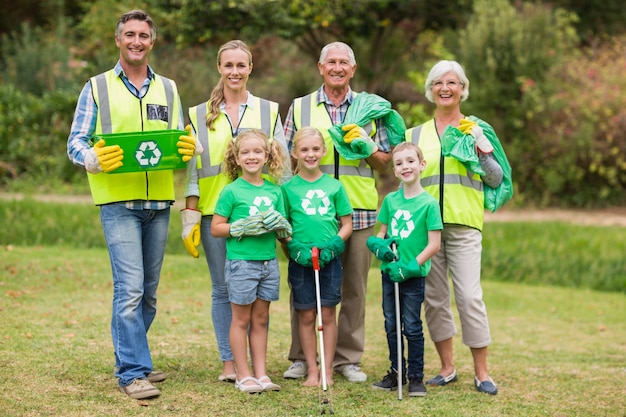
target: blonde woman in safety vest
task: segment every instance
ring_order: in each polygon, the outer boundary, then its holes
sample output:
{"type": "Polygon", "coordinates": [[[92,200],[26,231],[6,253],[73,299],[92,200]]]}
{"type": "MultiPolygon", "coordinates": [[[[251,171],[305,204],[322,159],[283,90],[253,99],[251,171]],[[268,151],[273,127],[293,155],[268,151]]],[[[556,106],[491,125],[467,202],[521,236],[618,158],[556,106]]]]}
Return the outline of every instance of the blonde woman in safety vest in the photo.
{"type": "MultiPolygon", "coordinates": [[[[470,348],[474,362],[474,383],[478,391],[493,395],[497,394],[497,386],[489,376],[487,364],[487,348],[491,340],[486,308],[482,298],[482,290],[480,286],[483,218],[484,214],[484,184],[496,188],[503,180],[503,170],[492,155],[494,148],[485,136],[483,128],[472,122],[461,112],[460,105],[469,96],[469,82],[461,65],[453,61],[440,61],[431,70],[425,82],[426,98],[436,104],[435,117],[421,125],[406,131],[406,139],[413,142],[421,148],[428,163],[421,179],[422,187],[438,200],[444,225],[440,250],[432,259],[432,267],[426,281],[425,302],[425,315],[431,338],[434,342],[441,361],[441,373],[425,382],[432,386],[443,386],[458,380],[453,359],[453,337],[456,331],[451,308],[451,293],[448,275],[452,279],[455,299],[461,322],[463,341],[470,348]],[[449,126],[474,136],[476,145],[475,151],[485,175],[481,176],[469,170],[455,158],[442,155],[441,138],[449,126]]],[[[492,128],[485,123],[485,129],[492,128]]]]}
{"type": "MultiPolygon", "coordinates": [[[[113,69],[91,78],[80,93],[68,141],[68,154],[73,163],[86,169],[94,202],[100,207],[100,215],[112,267],[113,283],[113,299],[111,329],[115,356],[115,372],[120,390],[132,398],[143,399],[158,396],[161,392],[152,384],[166,379],[165,373],[154,371],[147,337],[147,333],[156,315],[157,291],[167,238],[171,204],[175,201],[173,171],[167,170],[115,173],[131,155],[124,155],[119,145],[108,145],[101,139],[92,149],[87,142],[95,135],[100,134],[179,129],[183,129],[183,116],[176,84],[171,80],[156,74],[148,64],[148,59],[155,41],[156,32],[153,20],[142,10],[132,10],[118,20],[115,38],[120,54],[119,60],[113,69]]],[[[196,139],[182,134],[177,145],[184,161],[196,151],[196,139]]]]}
{"type": "MultiPolygon", "coordinates": [[[[214,88],[208,101],[190,108],[189,115],[194,135],[203,146],[204,152],[190,161],[188,165],[185,193],[186,207],[181,213],[183,225],[183,240],[187,249],[192,256],[199,257],[197,246],[202,243],[211,278],[212,290],[212,319],[223,369],[218,379],[227,382],[235,382],[236,374],[229,339],[229,331],[232,317],[227,288],[224,278],[224,267],[226,259],[226,239],[211,237],[211,224],[216,203],[223,188],[232,181],[221,169],[228,144],[240,133],[250,129],[261,129],[269,139],[278,141],[287,153],[278,103],[253,96],[247,89],[247,82],[253,68],[252,55],[247,45],[239,40],[231,40],[220,47],[217,56],[217,69],[221,77],[218,83],[214,88]]],[[[291,178],[291,168],[286,163],[281,182],[291,178]]]]}
{"type": "MultiPolygon", "coordinates": [[[[285,122],[285,134],[289,147],[296,131],[309,126],[319,129],[323,134],[327,152],[321,161],[320,168],[324,173],[332,176],[341,182],[354,209],[352,216],[353,233],[345,243],[345,250],[341,256],[341,262],[343,266],[342,299],[338,319],[338,338],[335,356],[333,361],[334,369],[339,372],[350,382],[365,382],[368,376],[359,367],[364,350],[365,334],[365,304],[368,274],[372,256],[366,246],[367,238],[373,235],[379,198],[375,182],[374,171],[385,172],[389,166],[391,149],[386,130],[380,120],[372,120],[361,127],[355,127],[362,132],[358,135],[375,143],[368,157],[348,161],[337,152],[328,130],[335,125],[342,125],[347,112],[358,93],[352,91],[350,81],[355,74],[357,66],[353,50],[344,42],[333,42],[323,47],[317,66],[318,70],[323,79],[323,85],[311,94],[295,99],[289,109],[285,122]]],[[[298,316],[292,309],[292,342],[288,358],[294,363],[282,375],[286,378],[304,378],[308,373],[298,334],[298,316]]]]}

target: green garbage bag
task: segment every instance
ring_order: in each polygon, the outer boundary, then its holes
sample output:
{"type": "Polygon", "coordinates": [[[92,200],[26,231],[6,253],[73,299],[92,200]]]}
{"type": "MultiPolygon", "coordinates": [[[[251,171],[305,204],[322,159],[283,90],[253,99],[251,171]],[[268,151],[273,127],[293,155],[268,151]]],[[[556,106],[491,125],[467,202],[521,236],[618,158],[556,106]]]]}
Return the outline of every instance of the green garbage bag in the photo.
{"type": "MultiPolygon", "coordinates": [[[[484,184],[484,206],[493,213],[512,198],[513,194],[512,170],[499,139],[491,125],[471,114],[468,119],[477,123],[483,130],[484,135],[490,142],[494,148],[493,155],[503,170],[503,181],[498,187],[494,188],[484,184]]],[[[484,171],[480,165],[475,149],[475,138],[469,134],[465,135],[456,128],[449,125],[444,132],[441,139],[442,155],[452,157],[458,160],[469,170],[480,175],[484,175],[484,171]]]]}
{"type": "Polygon", "coordinates": [[[369,147],[365,145],[365,141],[358,139],[353,140],[350,144],[346,144],[343,140],[344,132],[341,127],[350,124],[356,124],[362,127],[376,119],[381,119],[386,130],[390,143],[394,146],[404,141],[404,135],[406,130],[406,126],[403,119],[397,111],[391,108],[391,103],[385,99],[377,95],[363,92],[357,94],[349,108],[345,117],[343,124],[335,125],[329,129],[329,133],[333,141],[335,148],[342,157],[349,160],[353,160],[365,158],[371,156],[371,151],[369,147]]]}

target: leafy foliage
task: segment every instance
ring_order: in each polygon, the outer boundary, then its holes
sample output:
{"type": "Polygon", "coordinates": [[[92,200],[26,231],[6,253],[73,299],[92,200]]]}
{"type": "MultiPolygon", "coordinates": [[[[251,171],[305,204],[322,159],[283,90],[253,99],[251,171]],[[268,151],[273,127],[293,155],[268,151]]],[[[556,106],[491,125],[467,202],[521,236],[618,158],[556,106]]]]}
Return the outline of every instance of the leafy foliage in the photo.
{"type": "Polygon", "coordinates": [[[312,63],[317,62],[322,47],[330,41],[341,40],[351,45],[355,51],[359,68],[359,79],[364,81],[363,88],[370,92],[386,95],[396,78],[405,76],[406,66],[415,55],[414,44],[419,33],[424,30],[458,26],[465,18],[461,11],[470,1],[465,0],[443,3],[434,0],[420,1],[362,0],[358,1],[340,0],[331,1],[279,0],[243,0],[236,2],[222,0],[209,3],[199,0],[183,0],[179,18],[183,23],[177,39],[181,45],[192,45],[197,43],[220,42],[233,38],[244,39],[251,43],[263,36],[277,35],[294,42],[312,63]]]}
{"type": "Polygon", "coordinates": [[[0,84],[0,153],[18,174],[34,180],[50,177],[55,178],[61,181],[72,182],[73,178],[77,172],[68,161],[65,152],[68,132],[76,100],[76,93],[62,90],[54,91],[44,91],[41,97],[17,89],[12,85],[0,84]]]}

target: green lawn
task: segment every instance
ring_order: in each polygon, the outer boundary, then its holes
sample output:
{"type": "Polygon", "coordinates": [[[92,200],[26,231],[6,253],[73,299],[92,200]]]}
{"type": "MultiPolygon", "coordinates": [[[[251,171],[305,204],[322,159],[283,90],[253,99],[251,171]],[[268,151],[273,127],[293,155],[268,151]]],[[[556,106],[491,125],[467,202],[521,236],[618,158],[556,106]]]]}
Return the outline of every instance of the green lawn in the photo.
{"type": "MultiPolygon", "coordinates": [[[[181,254],[166,254],[159,294],[159,311],[150,335],[155,367],[170,374],[168,379],[159,385],[163,395],[157,399],[139,402],[119,393],[113,374],[113,357],[109,327],[112,285],[106,249],[98,248],[77,248],[65,246],[11,246],[5,241],[0,249],[0,416],[305,416],[318,414],[318,389],[301,387],[299,381],[284,381],[281,376],[289,363],[286,359],[289,343],[288,290],[283,278],[280,302],[272,303],[268,356],[269,375],[283,386],[283,391],[252,396],[236,391],[233,385],[217,381],[220,365],[210,317],[210,281],[204,260],[181,254]]],[[[383,376],[389,366],[380,301],[380,277],[375,267],[371,269],[366,313],[367,333],[363,368],[370,378],[366,384],[351,384],[336,375],[332,395],[336,416],[550,416],[555,417],[626,416],[626,295],[622,292],[599,292],[588,289],[507,282],[504,276],[483,283],[493,337],[489,361],[492,375],[501,390],[494,398],[475,391],[470,353],[455,336],[456,364],[460,381],[443,388],[429,388],[427,397],[398,400],[396,394],[371,390],[370,383],[383,376]]],[[[438,358],[427,336],[425,360],[427,378],[438,372],[438,358]]],[[[284,278],[287,265],[282,261],[284,278]]]]}

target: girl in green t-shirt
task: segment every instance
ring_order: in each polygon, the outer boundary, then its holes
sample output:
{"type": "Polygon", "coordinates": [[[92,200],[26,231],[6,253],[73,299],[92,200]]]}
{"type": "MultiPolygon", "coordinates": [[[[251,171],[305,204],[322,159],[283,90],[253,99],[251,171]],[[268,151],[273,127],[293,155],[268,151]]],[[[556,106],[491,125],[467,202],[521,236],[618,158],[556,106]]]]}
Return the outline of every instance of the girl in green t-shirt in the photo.
{"type": "Polygon", "coordinates": [[[303,128],[296,132],[293,139],[291,155],[297,162],[293,178],[282,186],[288,220],[292,224],[293,236],[287,243],[287,250],[289,257],[288,278],[293,298],[293,307],[297,311],[299,322],[299,336],[308,370],[307,379],[303,382],[303,386],[315,386],[333,383],[333,362],[337,338],[336,306],[341,300],[342,270],[339,256],[344,250],[344,241],[348,239],[352,233],[352,207],[342,184],[336,179],[323,173],[320,168],[320,163],[326,152],[324,140],[319,130],[315,128],[303,128]],[[311,253],[312,246],[320,250],[319,259],[320,299],[323,333],[323,350],[325,361],[321,379],[317,363],[316,329],[317,305],[315,284],[311,253]]]}
{"type": "Polygon", "coordinates": [[[285,211],[282,193],[278,186],[262,177],[265,165],[271,177],[279,179],[286,159],[281,146],[275,141],[270,141],[262,131],[254,129],[241,133],[229,143],[224,160],[224,171],[234,181],[224,187],[218,199],[211,225],[211,236],[226,238],[226,253],[225,276],[232,313],[229,338],[236,369],[236,389],[250,393],[280,390],[280,386],[272,382],[266,371],[267,334],[270,301],[278,301],[280,281],[279,268],[276,256],[276,236],[287,236],[292,230],[284,217],[285,211]],[[248,337],[253,367],[252,373],[248,365],[248,337]]]}

